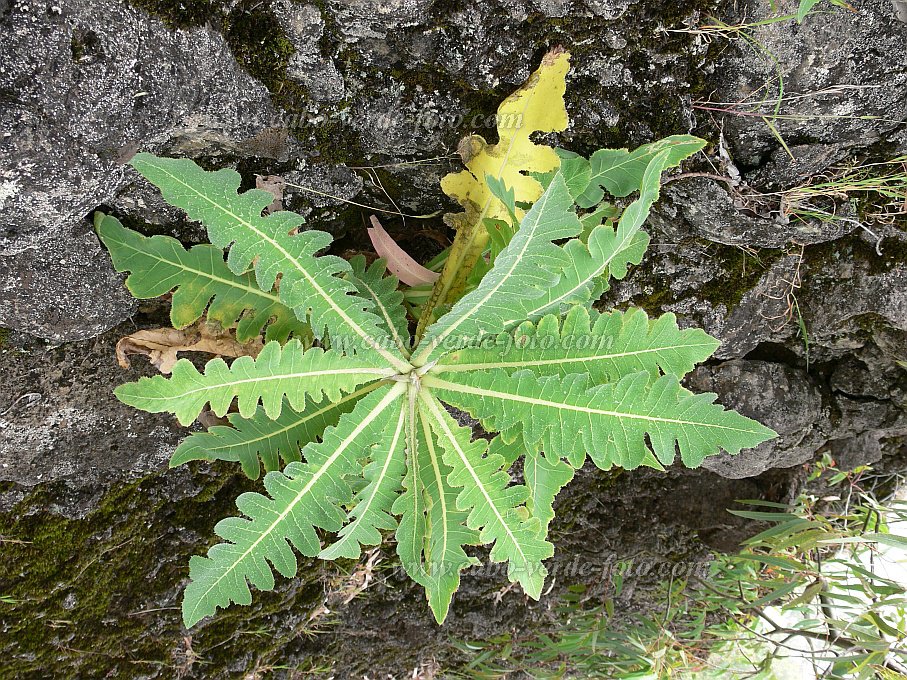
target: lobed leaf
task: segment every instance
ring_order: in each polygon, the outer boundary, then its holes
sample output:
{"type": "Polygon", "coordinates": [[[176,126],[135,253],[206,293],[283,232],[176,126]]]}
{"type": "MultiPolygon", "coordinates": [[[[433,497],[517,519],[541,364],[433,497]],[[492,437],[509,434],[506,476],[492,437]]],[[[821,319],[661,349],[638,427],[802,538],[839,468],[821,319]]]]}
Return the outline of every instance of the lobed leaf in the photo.
{"type": "Polygon", "coordinates": [[[401,517],[396,533],[397,553],[407,574],[425,589],[429,605],[439,624],[446,618],[453,593],[459,588],[461,570],[479,563],[476,559],[467,555],[463,549],[463,545],[476,545],[480,543],[479,531],[467,527],[468,512],[458,509],[456,502],[457,492],[448,481],[451,470],[444,462],[435,437],[425,417],[413,411],[408,421],[407,469],[404,481],[405,490],[394,503],[393,512],[401,517]]]}
{"type": "Polygon", "coordinates": [[[463,346],[468,339],[499,332],[515,308],[520,308],[543,296],[546,290],[557,282],[558,272],[569,266],[568,256],[564,249],[554,245],[553,241],[578,235],[583,229],[573,210],[573,203],[562,177],[558,174],[525,216],[512,240],[497,257],[493,267],[476,288],[457,302],[452,309],[429,328],[414,355],[414,365],[420,366],[450,350],[463,346]]]}
{"type": "Polygon", "coordinates": [[[518,432],[502,433],[489,442],[488,455],[497,454],[503,456],[505,469],[510,468],[522,455],[523,459],[523,478],[529,494],[525,505],[531,516],[539,519],[540,525],[539,535],[544,539],[547,535],[549,522],[554,518],[553,503],[557,493],[574,477],[574,468],[560,459],[550,460],[541,452],[536,449],[526,446],[518,432]]]}
{"type": "Polygon", "coordinates": [[[541,184],[530,173],[546,172],[557,168],[559,160],[554,148],[533,142],[532,135],[539,132],[554,132],[566,129],[569,121],[564,101],[567,73],[569,69],[569,54],[556,47],[545,55],[540,66],[523,86],[504,100],[499,107],[496,115],[498,142],[490,146],[482,136],[473,135],[462,140],[458,148],[467,169],[442,177],[441,189],[464,207],[464,213],[445,215],[445,222],[457,230],[458,235],[451,249],[449,260],[433,290],[432,305],[452,304],[463,291],[466,280],[485,248],[488,238],[485,226],[485,219],[508,219],[508,210],[497,198],[487,178],[506,186],[513,192],[515,201],[527,204],[535,202],[543,192],[541,184]]]}
{"type": "Polygon", "coordinates": [[[293,310],[300,320],[309,322],[315,337],[321,339],[327,330],[333,338],[351,338],[346,344],[352,349],[379,354],[385,362],[399,369],[407,365],[396,352],[380,347],[374,338],[380,338],[380,320],[373,312],[369,302],[355,294],[355,285],[339,276],[350,271],[350,264],[336,256],[316,254],[332,242],[329,234],[315,230],[293,233],[304,221],[300,215],[284,211],[261,214],[273,201],[273,194],[255,188],[238,195],[241,176],[228,168],[209,173],[188,159],[159,158],[147,153],[139,153],[132,159],[131,165],[160,189],[163,196],[169,203],[185,210],[188,216],[203,223],[213,244],[221,248],[229,248],[227,263],[231,271],[240,275],[253,266],[257,283],[262,290],[272,291],[280,276],[279,295],[281,301],[293,310]]]}
{"type": "Polygon", "coordinates": [[[510,313],[503,320],[502,327],[506,330],[525,320],[533,321],[548,313],[560,314],[571,304],[592,302],[607,289],[607,277],[621,279],[625,277],[630,264],[639,264],[650,240],[641,229],[660,193],[661,174],[671,161],[669,149],[656,154],[649,162],[642,177],[639,197],[624,210],[615,228],[606,224],[593,228],[586,239],[573,239],[564,246],[567,264],[559,270],[560,279],[537,298],[524,298],[514,304],[510,313]]]}
{"type": "Polygon", "coordinates": [[[130,272],[125,284],[133,296],[139,299],[149,299],[172,292],[170,318],[174,328],[181,329],[190,325],[207,313],[207,318],[218,322],[224,329],[236,326],[237,341],[244,342],[258,336],[266,325],[266,340],[286,341],[291,334],[304,339],[312,334],[308,325],[298,319],[291,309],[282,303],[275,289],[264,291],[256,283],[251,273],[234,274],[224,261],[224,252],[219,248],[206,244],[197,245],[187,250],[175,239],[160,235],[147,237],[124,227],[116,218],[100,213],[95,213],[95,229],[109,252],[115,269],[119,272],[130,272]]]}
{"type": "Polygon", "coordinates": [[[305,410],[308,397],[319,403],[324,396],[336,403],[343,393],[353,392],[359,385],[393,374],[393,369],[381,367],[375,359],[364,356],[348,357],[334,350],[325,351],[317,347],[304,351],[298,340],[292,340],[283,348],[276,342],[267,343],[256,359],[241,356],[228,366],[222,359],[213,359],[206,364],[204,373],[200,373],[190,361],[181,358],[173,367],[172,377],[155,376],[119,386],[114,394],[126,404],[152,413],[173,412],[182,425],[189,425],[209,402],[213,412],[220,417],[226,414],[233,400],[237,399],[240,415],[250,419],[261,402],[268,418],[277,418],[280,414],[285,396],[293,409],[305,410]]]}
{"type": "Polygon", "coordinates": [[[526,448],[523,468],[524,480],[529,492],[527,507],[533,517],[538,518],[540,525],[540,536],[547,537],[548,527],[554,517],[553,502],[559,491],[571,481],[574,475],[574,468],[566,462],[560,459],[550,459],[543,453],[533,448],[526,448]]]}
{"type": "Polygon", "coordinates": [[[403,293],[397,289],[398,281],[394,276],[385,276],[386,264],[381,258],[366,268],[365,256],[357,255],[350,260],[351,270],[346,276],[355,286],[359,295],[371,302],[375,311],[381,319],[380,328],[405,358],[409,356],[409,328],[406,316],[406,309],[403,305],[403,293]]]}
{"type": "Polygon", "coordinates": [[[502,469],[505,462],[503,456],[496,454],[487,455],[488,443],[481,439],[473,441],[471,429],[459,426],[435,398],[422,389],[420,393],[420,411],[429,422],[443,451],[443,460],[451,469],[448,481],[451,486],[462,488],[456,498],[456,508],[468,512],[467,527],[480,531],[481,544],[494,543],[489,555],[493,562],[508,561],[508,576],[511,581],[518,581],[528,595],[534,599],[539,599],[547,571],[541,562],[553,555],[553,546],[541,537],[541,528],[538,518],[528,518],[524,505],[528,494],[526,487],[521,485],[510,485],[510,476],[502,469]]]}
{"type": "Polygon", "coordinates": [[[333,560],[342,557],[357,560],[361,554],[361,545],[379,545],[383,539],[379,530],[393,530],[397,528],[397,523],[390,513],[395,500],[400,490],[405,468],[405,423],[406,407],[399,409],[399,414],[395,423],[391,423],[382,441],[371,449],[368,462],[364,468],[364,477],[367,483],[356,495],[352,502],[353,506],[347,517],[347,522],[338,534],[338,540],[318,554],[322,559],[333,560]]]}
{"type": "Polygon", "coordinates": [[[617,198],[625,197],[640,188],[643,177],[650,162],[660,154],[667,154],[666,168],[676,167],[685,159],[704,148],[706,142],[698,137],[687,135],[673,135],[655,142],[641,146],[631,152],[626,149],[604,149],[594,152],[589,160],[591,168],[588,184],[584,191],[577,196],[577,205],[583,208],[590,208],[600,203],[604,197],[604,189],[617,198]]]}
{"type": "Polygon", "coordinates": [[[300,460],[299,450],[305,445],[316,440],[328,426],[336,425],[341,415],[350,411],[360,398],[378,386],[376,382],[331,402],[317,403],[307,400],[303,411],[297,411],[285,404],[277,418],[272,420],[261,408],[249,419],[235,413],[227,414],[231,426],[213,426],[206,432],[193,433],[178,446],[170,459],[170,468],[195,460],[240,462],[243,471],[250,479],[258,479],[262,464],[266,472],[279,470],[281,465],[300,460]]]}
{"type": "Polygon", "coordinates": [[[661,373],[669,373],[681,377],[693,369],[696,364],[708,358],[721,344],[700,329],[679,330],[674,314],[666,314],[652,321],[639,308],[602,314],[577,305],[563,318],[549,314],[536,323],[526,322],[510,333],[500,334],[490,346],[464,348],[443,357],[436,366],[434,373],[471,371],[499,368],[512,372],[529,368],[535,375],[558,375],[563,377],[572,373],[588,374],[594,384],[612,382],[639,371],[646,371],[656,378],[661,373]]]}
{"type": "Polygon", "coordinates": [[[685,465],[697,468],[705,457],[719,453],[720,448],[732,454],[777,436],[772,430],[733,411],[726,411],[714,402],[715,394],[693,394],[680,386],[675,375],[665,375],[653,382],[648,372],[633,373],[614,383],[594,386],[590,377],[583,374],[538,376],[527,369],[509,374],[502,369],[447,374],[444,378],[429,374],[421,380],[439,399],[468,412],[490,431],[518,430],[528,446],[542,449],[550,457],[565,457],[575,469],[581,466],[587,453],[600,468],[607,469],[616,464],[630,470],[642,464],[649,452],[646,439],[662,465],[671,465],[675,456],[675,441],[685,465]]]}
{"type": "MultiPolygon", "coordinates": [[[[290,463],[283,473],[271,472],[264,479],[267,495],[246,492],[237,498],[237,507],[246,517],[232,517],[216,524],[215,531],[225,542],[212,546],[206,557],[194,556],[190,562],[190,582],[185,591],[183,606],[183,620],[187,627],[231,603],[251,604],[250,584],[261,590],[272,590],[275,584],[272,567],[285,577],[296,576],[297,564],[294,548],[305,556],[317,556],[322,549],[315,527],[335,532],[343,526],[346,516],[340,506],[353,501],[353,494],[345,478],[362,474],[361,460],[376,446],[388,449],[399,423],[403,402],[400,398],[406,388],[404,383],[377,389],[360,400],[352,412],[342,415],[336,428],[327,428],[322,443],[311,443],[302,450],[306,463],[290,463]]],[[[396,455],[403,454],[398,447],[396,455]]]]}

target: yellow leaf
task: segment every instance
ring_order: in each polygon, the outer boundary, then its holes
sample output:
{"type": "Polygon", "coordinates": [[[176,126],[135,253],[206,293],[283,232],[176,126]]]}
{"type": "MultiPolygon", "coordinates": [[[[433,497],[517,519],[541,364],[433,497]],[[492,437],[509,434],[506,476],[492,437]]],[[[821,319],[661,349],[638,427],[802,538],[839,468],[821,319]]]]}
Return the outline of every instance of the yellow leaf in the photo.
{"type": "Polygon", "coordinates": [[[545,56],[540,67],[521,88],[504,100],[499,107],[496,120],[499,139],[498,144],[488,145],[483,137],[475,135],[466,138],[460,143],[459,151],[468,170],[449,174],[442,179],[441,186],[445,193],[459,202],[468,211],[476,211],[484,217],[506,220],[509,216],[505,206],[493,196],[485,180],[486,174],[503,180],[506,185],[514,190],[516,202],[532,203],[543,193],[540,183],[525,173],[532,172],[547,172],[559,166],[559,158],[552,147],[536,144],[530,139],[531,133],[563,131],[568,126],[568,117],[564,102],[565,78],[569,68],[569,53],[556,49],[545,56]]]}
{"type": "MultiPolygon", "coordinates": [[[[530,138],[533,133],[564,131],[569,123],[564,98],[570,55],[561,48],[555,48],[545,55],[540,66],[523,86],[502,102],[497,113],[498,143],[490,145],[478,134],[463,139],[458,149],[467,169],[444,177],[441,182],[442,190],[461,204],[466,212],[445,215],[445,221],[458,231],[446,265],[420,320],[420,332],[431,320],[432,308],[452,301],[462,293],[466,278],[487,244],[488,236],[482,224],[484,218],[510,219],[507,209],[491,192],[485,179],[486,174],[502,180],[506,186],[514,190],[516,202],[532,203],[541,196],[542,186],[526,173],[551,171],[559,166],[559,160],[553,148],[534,143],[530,138]]],[[[522,212],[518,210],[517,217],[522,217],[522,212]]]]}

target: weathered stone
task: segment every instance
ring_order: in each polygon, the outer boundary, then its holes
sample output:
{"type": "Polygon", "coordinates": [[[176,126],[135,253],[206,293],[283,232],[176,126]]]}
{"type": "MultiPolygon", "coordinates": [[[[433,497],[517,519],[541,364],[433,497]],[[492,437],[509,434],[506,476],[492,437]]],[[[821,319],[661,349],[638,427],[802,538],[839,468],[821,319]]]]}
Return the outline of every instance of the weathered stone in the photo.
{"type": "Polygon", "coordinates": [[[702,466],[724,477],[738,478],[753,477],[773,467],[789,467],[809,460],[825,442],[829,426],[829,416],[819,391],[804,372],[781,364],[758,361],[734,360],[711,366],[698,367],[687,379],[691,389],[697,392],[715,392],[724,406],[756,419],[777,431],[780,437],[734,456],[725,453],[705,460],[702,466]]]}
{"type": "MultiPolygon", "coordinates": [[[[242,153],[243,145],[274,123],[275,113],[264,88],[239,69],[220,35],[208,28],[171,32],[163,23],[119,2],[64,0],[51,7],[17,1],[0,20],[0,161],[0,255],[6,260],[28,249],[49,249],[48,242],[63,239],[97,207],[108,202],[133,178],[121,167],[137,150],[190,149],[196,154],[242,153]]],[[[50,337],[71,339],[89,336],[119,321],[130,312],[132,305],[110,287],[97,289],[79,305],[69,306],[71,279],[46,276],[39,298],[27,292],[4,300],[3,322],[50,337]],[[57,299],[60,331],[48,330],[46,307],[57,299]]],[[[95,268],[88,279],[99,284],[116,280],[98,248],[81,244],[71,257],[86,255],[95,268]]],[[[6,263],[2,269],[15,275],[25,261],[6,263]]],[[[0,284],[8,293],[17,287],[10,278],[0,284]]]]}
{"type": "MultiPolygon", "coordinates": [[[[728,175],[735,187],[706,178],[670,182],[648,227],[654,242],[644,261],[609,292],[606,305],[640,304],[652,315],[674,311],[682,326],[701,326],[723,341],[713,360],[690,376],[691,387],[719,392],[719,402],[765,421],[783,436],[752,451],[709,459],[707,470],[603,472],[585,468],[559,500],[551,537],[558,551],[548,563],[555,589],[535,606],[514,589],[494,598],[507,579],[494,569],[469,571],[444,629],[431,622],[421,591],[395,569],[390,548],[380,555],[380,574],[364,594],[345,604],[343,566],[302,560],[299,580],[282,580],[272,593],[256,593],[252,608],[232,608],[186,634],[177,610],[189,555],[205,553],[216,521],[235,512],[235,495],[261,486],[239,478],[232,465],[162,469],[182,432],[169,417],[145,415],[116,403],[111,388],[148,370],[138,361],[132,373],[115,368],[112,349],[124,326],[94,340],[50,348],[14,333],[3,341],[0,460],[0,535],[23,543],[4,543],[0,593],[21,601],[0,618],[0,650],[15,675],[43,674],[60,666],[81,677],[237,677],[277,665],[301,669],[332,662],[336,676],[411,675],[435,656],[449,669],[459,663],[448,639],[489,638],[509,629],[520,637],[549,622],[550,607],[566,586],[582,582],[593,597],[605,596],[608,565],[630,555],[664,566],[666,555],[702,566],[703,544],[731,550],[749,529],[725,511],[738,498],[792,499],[799,469],[763,470],[800,464],[827,450],[844,466],[888,461],[907,436],[903,361],[907,330],[903,225],[864,224],[884,237],[877,256],[875,239],[852,222],[787,223],[777,193],[854,159],[884,160],[905,151],[905,31],[886,0],[866,0],[855,13],[828,7],[799,26],[790,21],[754,28],[755,37],[776,55],[786,81],[785,113],[814,117],[776,122],[796,162],[758,116],[702,112],[703,100],[737,102],[776,76],[770,58],[750,52],[745,41],[690,33],[710,15],[734,23],[729,3],[613,0],[453,3],[362,0],[351,2],[174,3],[133,0],[163,17],[108,0],[66,0],[51,7],[0,2],[0,249],[0,323],[59,340],[92,336],[135,309],[90,231],[87,215],[102,205],[146,232],[171,233],[187,243],[203,240],[203,231],[162,202],[157,192],[121,163],[140,149],[196,158],[204,167],[236,166],[251,187],[257,174],[278,174],[337,199],[288,188],[287,205],[305,214],[308,224],[345,236],[336,251],[368,250],[361,225],[369,210],[349,206],[343,199],[419,215],[450,207],[437,180],[461,165],[455,154],[459,138],[473,131],[495,141],[491,113],[531,73],[545,49],[562,44],[573,53],[567,96],[571,128],[546,140],[585,153],[689,131],[707,138],[710,166],[701,155],[683,169],[728,175]],[[336,626],[310,640],[304,635],[327,622],[336,626]]],[[[430,257],[450,235],[440,222],[381,218],[396,237],[431,240],[430,257]]],[[[662,573],[629,578],[617,615],[651,605],[646,594],[662,573]]],[[[743,0],[733,6],[751,22],[768,6],[760,0],[743,0]]]]}
{"type": "Polygon", "coordinates": [[[287,77],[305,87],[309,96],[316,102],[335,102],[343,99],[345,95],[345,86],[343,78],[332,60],[323,56],[320,49],[319,42],[323,35],[325,23],[318,8],[314,5],[298,5],[288,0],[276,2],[274,8],[275,14],[293,44],[295,51],[288,64],[286,73],[287,77]]]}
{"type": "MultiPolygon", "coordinates": [[[[658,209],[658,215],[667,217],[669,221],[678,220],[692,228],[697,235],[710,241],[727,245],[755,248],[781,248],[793,243],[807,245],[836,240],[860,228],[853,221],[837,220],[820,221],[816,219],[792,220],[780,211],[780,200],[775,197],[755,197],[751,199],[754,207],[767,203],[773,206],[774,215],[770,217],[759,216],[749,207],[746,196],[734,198],[726,186],[712,179],[692,178],[688,181],[671,183],[664,192],[664,201],[658,209]]],[[[657,217],[654,224],[661,224],[657,217]]],[[[848,216],[840,213],[838,218],[848,216]]]]}
{"type": "Polygon", "coordinates": [[[17,254],[0,257],[0,325],[59,342],[90,338],[121,322],[135,312],[136,303],[122,284],[122,278],[113,271],[109,257],[86,221],[71,233],[64,231],[45,240],[40,248],[27,249],[17,254]]]}
{"type": "Polygon", "coordinates": [[[343,217],[347,215],[349,205],[346,201],[355,200],[363,188],[363,179],[353,171],[343,166],[309,165],[300,160],[297,170],[284,173],[285,180],[293,186],[288,186],[285,193],[285,208],[294,210],[305,217],[310,227],[330,232],[338,236],[342,235],[350,225],[343,217]]]}
{"type": "MultiPolygon", "coordinates": [[[[904,25],[898,22],[888,0],[862,3],[853,11],[812,13],[802,23],[782,22],[749,29],[752,41],[735,41],[715,67],[725,75],[721,86],[713,96],[713,101],[727,103],[741,115],[726,115],[724,131],[731,141],[734,158],[742,166],[757,169],[768,155],[775,153],[779,145],[776,135],[760,117],[751,115],[755,111],[774,117],[776,103],[781,99],[780,118],[771,121],[788,146],[802,144],[843,144],[865,146],[878,142],[907,118],[907,72],[904,68],[904,25]],[[783,77],[783,95],[779,90],[779,77],[783,77]]],[[[765,3],[748,2],[737,5],[740,18],[751,24],[766,17],[770,9],[765,3]]]]}
{"type": "Polygon", "coordinates": [[[109,393],[116,383],[150,371],[137,360],[133,372],[116,368],[111,347],[122,328],[92,340],[50,350],[21,336],[9,337],[0,365],[23,393],[0,398],[0,480],[13,480],[0,488],[0,533],[5,539],[0,575],[4,595],[16,602],[0,616],[0,645],[5,665],[21,677],[61,667],[81,677],[235,677],[253,669],[277,665],[302,669],[325,664],[336,665],[338,677],[373,676],[377,668],[399,677],[435,657],[450,669],[462,661],[448,639],[486,638],[504,628],[530,632],[550,619],[549,607],[572,585],[584,583],[591,597],[612,596],[611,575],[621,559],[633,562],[616,603],[619,617],[645,606],[658,582],[679,574],[704,573],[711,558],[706,546],[733,547],[752,530],[724,510],[738,498],[790,499],[790,475],[773,473],[761,479],[728,480],[704,470],[672,469],[670,476],[650,470],[601,472],[590,465],[577,473],[569,494],[562,494],[551,532],[557,555],[546,562],[553,588],[536,604],[515,589],[505,593],[506,573],[494,565],[467,571],[445,626],[435,625],[420,588],[404,574],[390,546],[379,552],[368,588],[353,599],[357,582],[347,565],[300,557],[298,578],[280,579],[272,592],[256,592],[251,607],[233,607],[187,631],[180,622],[179,606],[191,556],[207,550],[216,521],[235,514],[235,496],[261,486],[243,479],[234,466],[187,466],[165,471],[165,461],[183,430],[170,417],[142,414],[117,403],[109,393]],[[235,634],[250,629],[269,631],[267,636],[235,634]]]}
{"type": "Polygon", "coordinates": [[[77,492],[73,505],[60,498],[55,510],[75,519],[94,510],[92,503],[107,491],[112,483],[124,483],[141,478],[163,467],[183,432],[172,417],[142,413],[120,403],[113,395],[114,387],[141,374],[153,374],[152,368],[137,361],[129,372],[118,366],[113,350],[119,333],[110,332],[87,342],[50,347],[43,341],[9,338],[0,349],[0,370],[9,389],[0,394],[0,481],[9,481],[27,487],[61,481],[77,492]]]}

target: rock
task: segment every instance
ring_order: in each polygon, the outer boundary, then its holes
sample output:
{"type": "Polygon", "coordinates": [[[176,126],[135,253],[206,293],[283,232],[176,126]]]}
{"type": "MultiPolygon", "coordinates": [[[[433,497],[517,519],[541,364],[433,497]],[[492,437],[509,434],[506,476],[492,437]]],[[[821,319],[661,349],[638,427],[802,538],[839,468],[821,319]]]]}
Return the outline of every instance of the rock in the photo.
{"type": "MultiPolygon", "coordinates": [[[[731,550],[752,528],[725,511],[738,498],[792,499],[807,461],[826,451],[844,465],[891,465],[907,434],[904,347],[907,343],[907,252],[899,225],[863,224],[883,237],[879,256],[875,239],[854,223],[785,223],[779,199],[759,195],[798,186],[853,159],[884,160],[907,150],[904,130],[907,61],[901,25],[887,0],[866,0],[855,14],[831,6],[802,23],[780,22],[751,30],[777,57],[787,85],[783,113],[807,114],[806,120],[777,121],[795,163],[759,117],[702,111],[703,101],[739,101],[776,76],[770,59],[749,52],[745,41],[696,35],[708,15],[735,23],[729,3],[610,0],[453,3],[358,0],[180,3],[65,0],[55,5],[0,4],[0,323],[60,342],[80,338],[55,348],[16,332],[1,336],[0,433],[0,536],[21,542],[4,543],[0,593],[18,601],[0,621],[5,667],[22,677],[65,665],[80,677],[239,677],[278,665],[302,673],[324,662],[342,676],[409,675],[435,661],[453,670],[463,661],[448,640],[490,639],[505,629],[521,640],[550,625],[551,608],[570,585],[583,583],[592,598],[610,596],[608,571],[619,558],[641,561],[616,605],[618,618],[651,606],[651,587],[676,565],[702,571],[707,546],[731,550]],[[682,169],[728,175],[735,189],[706,177],[669,182],[648,228],[654,242],[645,260],[610,290],[603,306],[638,304],[654,315],[673,311],[682,326],[701,326],[723,342],[713,359],[690,376],[689,384],[774,427],[782,437],[753,451],[709,459],[704,470],[581,472],[559,500],[552,529],[551,592],[533,605],[494,568],[469,570],[444,629],[433,624],[419,589],[401,575],[389,546],[377,554],[377,576],[359,597],[348,571],[363,568],[300,559],[300,576],[187,632],[177,610],[190,556],[205,553],[218,520],[234,514],[237,494],[262,487],[237,475],[234,466],[193,465],[167,472],[166,460],[184,431],[168,416],[150,416],[122,406],[110,394],[115,385],[149,371],[139,360],[131,373],[115,368],[112,346],[131,323],[90,339],[136,310],[90,230],[87,216],[100,205],[147,233],[168,233],[189,244],[205,234],[122,163],[140,149],[194,158],[205,167],[236,166],[249,188],[258,174],[280,176],[337,198],[288,189],[287,202],[313,225],[344,237],[335,253],[369,248],[360,225],[369,211],[344,201],[422,215],[451,207],[437,185],[442,174],[459,169],[458,140],[474,130],[494,142],[493,114],[502,98],[525,80],[545,50],[562,44],[573,53],[567,96],[571,128],[547,140],[585,154],[689,131],[707,138],[710,147],[682,169]]],[[[440,222],[381,219],[406,246],[431,241],[431,257],[451,235],[440,222]]],[[[749,22],[764,15],[765,1],[742,0],[734,5],[749,22]]],[[[132,323],[158,326],[164,317],[144,303],[132,323]]]]}
{"type": "Polygon", "coordinates": [[[907,3],[903,0],[892,0],[892,4],[893,6],[898,20],[907,23],[907,3]]]}
{"type": "MultiPolygon", "coordinates": [[[[772,121],[789,146],[805,143],[868,146],[882,139],[907,117],[907,58],[903,49],[904,27],[897,19],[888,0],[873,0],[861,4],[853,11],[814,12],[800,24],[792,21],[775,23],[749,29],[751,41],[736,40],[715,66],[726,77],[711,101],[726,102],[744,115],[725,115],[724,133],[732,140],[733,156],[740,166],[756,169],[770,156],[777,153],[778,139],[760,117],[749,115],[753,110],[773,116],[777,100],[781,97],[780,118],[772,121]],[[784,95],[778,93],[779,76],[784,78],[784,95]]],[[[768,5],[754,0],[738,4],[739,16],[750,24],[765,18],[770,10],[768,5]]]]}
{"type": "MultiPolygon", "coordinates": [[[[664,193],[664,199],[657,211],[658,216],[652,223],[660,224],[662,215],[669,221],[683,220],[683,224],[690,226],[696,235],[709,241],[734,246],[744,246],[752,248],[781,248],[791,244],[808,245],[836,240],[860,228],[853,221],[833,220],[828,221],[791,219],[780,211],[779,198],[756,196],[750,198],[739,193],[735,199],[729,192],[727,186],[711,179],[692,178],[688,181],[669,184],[664,193]],[[774,214],[770,217],[758,215],[753,209],[768,204],[774,214]]],[[[847,216],[839,212],[839,217],[847,216]]]]}
{"type": "MultiPolygon", "coordinates": [[[[285,208],[294,210],[305,217],[310,227],[330,232],[337,237],[342,236],[350,225],[349,205],[346,201],[355,200],[362,190],[363,180],[359,175],[344,166],[335,166],[315,164],[309,165],[300,160],[297,170],[289,171],[283,175],[287,182],[298,186],[287,186],[285,208]]],[[[359,208],[354,212],[358,216],[359,208]]]]}
{"type": "MultiPolygon", "coordinates": [[[[0,254],[6,261],[2,270],[15,277],[33,253],[17,263],[8,259],[27,250],[49,250],[102,204],[109,203],[120,189],[135,180],[122,166],[137,150],[190,149],[194,153],[243,155],[246,143],[255,148],[256,135],[272,126],[277,116],[264,87],[240,70],[221,36],[209,28],[171,32],[163,23],[119,2],[64,0],[48,9],[41,5],[17,2],[0,19],[0,92],[5,93],[0,111],[0,254]]],[[[46,301],[72,299],[71,279],[48,276],[41,290],[43,301],[28,293],[4,300],[3,322],[53,338],[82,338],[111,326],[129,314],[132,307],[117,290],[115,276],[89,235],[81,238],[69,258],[88,257],[98,269],[91,282],[103,285],[79,305],[58,305],[60,331],[48,330],[46,301]]],[[[8,292],[16,287],[14,279],[6,279],[0,286],[8,292]]]]}
{"type": "Polygon", "coordinates": [[[119,336],[132,330],[120,328],[87,342],[50,347],[38,340],[7,338],[0,349],[0,370],[9,389],[0,394],[0,481],[10,481],[27,488],[58,482],[67,483],[73,494],[55,500],[55,510],[70,518],[80,518],[94,509],[94,504],[114,484],[124,484],[165,467],[170,454],[184,432],[171,416],[142,413],[120,403],[113,395],[113,389],[120,384],[155,371],[137,360],[130,372],[118,367],[113,350],[119,336]]]}
{"type": "Polygon", "coordinates": [[[812,384],[805,372],[780,364],[761,361],[733,360],[713,366],[703,366],[694,370],[687,379],[690,389],[696,392],[713,392],[719,394],[719,403],[757,420],[777,431],[779,437],[734,456],[725,453],[705,459],[702,466],[724,477],[737,478],[752,477],[772,468],[794,466],[810,459],[825,442],[830,425],[829,416],[818,388],[812,384]]]}
{"type": "Polygon", "coordinates": [[[343,100],[345,93],[344,79],[331,59],[324,57],[321,53],[319,42],[323,35],[325,23],[318,8],[310,4],[300,6],[288,0],[282,0],[274,5],[275,15],[296,49],[287,66],[287,77],[303,86],[311,98],[317,102],[333,102],[343,100]]]}
{"type": "Polygon", "coordinates": [[[373,38],[384,39],[390,31],[418,25],[427,18],[429,9],[432,3],[428,0],[352,0],[346,1],[330,0],[327,4],[328,10],[344,38],[350,42],[373,38]]]}
{"type": "Polygon", "coordinates": [[[41,337],[60,342],[91,338],[128,318],[136,309],[135,301],[122,284],[122,277],[113,271],[108,254],[101,246],[87,222],[72,233],[63,232],[46,239],[41,248],[27,249],[15,255],[0,257],[0,324],[41,337]]]}

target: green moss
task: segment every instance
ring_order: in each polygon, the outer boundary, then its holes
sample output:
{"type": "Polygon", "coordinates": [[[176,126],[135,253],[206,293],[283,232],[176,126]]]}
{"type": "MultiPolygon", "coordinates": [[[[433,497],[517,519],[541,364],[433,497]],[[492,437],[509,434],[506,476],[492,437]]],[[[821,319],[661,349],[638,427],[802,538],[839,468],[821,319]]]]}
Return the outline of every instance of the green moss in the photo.
{"type": "Polygon", "coordinates": [[[130,4],[161,20],[172,29],[185,29],[203,25],[211,19],[219,14],[220,9],[219,4],[210,0],[129,0],[130,4]]]}
{"type": "Polygon", "coordinates": [[[284,92],[287,87],[286,70],[295,49],[276,18],[263,3],[249,10],[239,7],[226,18],[226,40],[239,64],[265,85],[272,94],[285,96],[290,93],[284,92]]]}
{"type": "Polygon", "coordinates": [[[642,309],[651,317],[655,317],[660,316],[663,312],[663,307],[676,301],[673,291],[668,287],[656,290],[652,293],[647,295],[637,296],[633,298],[633,305],[642,309]]]}
{"type": "Polygon", "coordinates": [[[807,247],[804,253],[804,261],[812,272],[835,272],[840,263],[848,261],[865,262],[868,266],[868,274],[875,276],[880,275],[907,264],[907,239],[890,237],[882,239],[880,256],[876,250],[874,244],[870,242],[858,231],[843,238],[807,247]]]}
{"type": "Polygon", "coordinates": [[[0,326],[0,349],[4,348],[7,344],[9,339],[10,331],[8,328],[0,326]]]}
{"type": "MultiPolygon", "coordinates": [[[[0,594],[10,599],[0,604],[4,636],[0,646],[9,677],[39,676],[49,668],[64,668],[74,677],[181,676],[180,660],[173,657],[173,650],[188,644],[180,621],[179,601],[190,555],[201,553],[214,538],[212,525],[222,517],[235,514],[234,496],[256,485],[236,475],[232,466],[218,465],[194,474],[191,481],[174,482],[175,470],[152,475],[142,480],[113,488],[84,519],[66,519],[48,510],[67,490],[57,484],[39,485],[0,520],[4,559],[0,563],[0,594]],[[193,497],[172,501],[176,483],[201,488],[193,497]]],[[[299,580],[280,582],[277,592],[257,593],[253,607],[232,607],[192,632],[191,644],[207,677],[230,675],[230,665],[242,657],[267,664],[292,642],[292,625],[274,624],[275,617],[294,621],[320,603],[324,591],[318,572],[303,562],[299,580]],[[264,640],[235,633],[257,627],[279,632],[264,640]]]]}
{"type": "Polygon", "coordinates": [[[361,164],[365,162],[365,156],[358,133],[341,121],[333,119],[327,119],[315,125],[305,125],[293,130],[293,134],[299,138],[309,140],[314,140],[315,147],[318,152],[318,162],[329,164],[361,164]]]}
{"type": "Polygon", "coordinates": [[[736,247],[712,244],[708,252],[717,275],[699,289],[699,297],[715,305],[724,305],[729,313],[739,304],[745,293],[754,287],[773,262],[785,255],[782,249],[756,249],[754,253],[736,247]]]}

